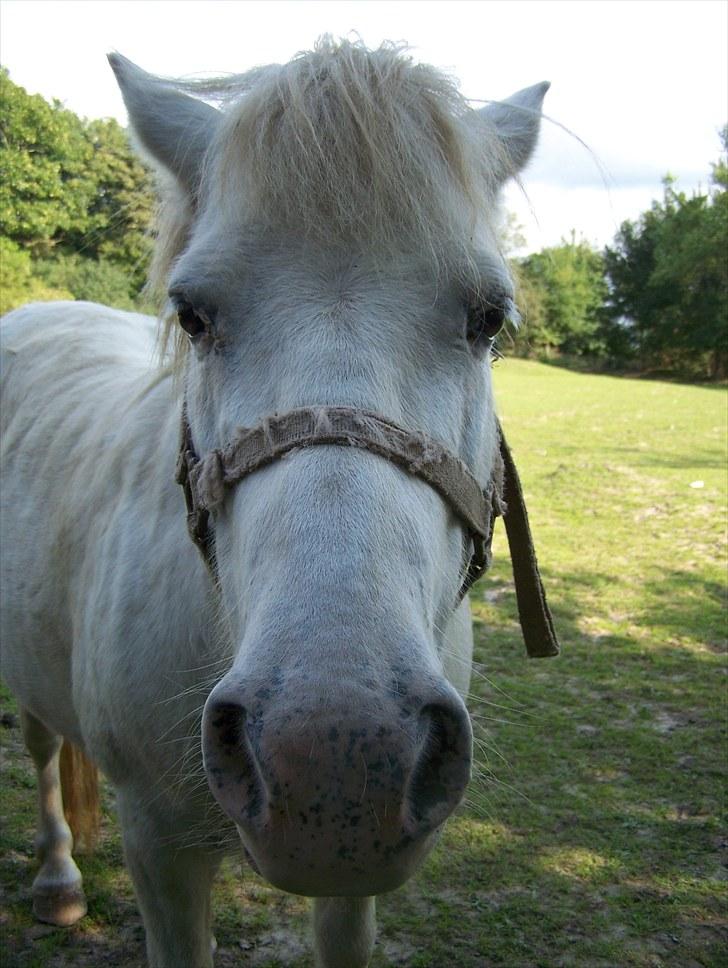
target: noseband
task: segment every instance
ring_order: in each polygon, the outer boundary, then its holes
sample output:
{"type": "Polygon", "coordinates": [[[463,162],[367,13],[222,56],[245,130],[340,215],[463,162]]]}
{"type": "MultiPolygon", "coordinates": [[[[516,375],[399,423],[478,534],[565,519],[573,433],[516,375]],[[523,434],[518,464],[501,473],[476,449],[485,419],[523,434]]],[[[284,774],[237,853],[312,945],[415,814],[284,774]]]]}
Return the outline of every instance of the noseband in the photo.
{"type": "Polygon", "coordinates": [[[393,463],[429,484],[448,504],[462,524],[473,548],[458,595],[458,604],[490,565],[492,538],[496,516],[504,517],[512,560],[520,620],[528,653],[532,656],[558,655],[559,649],[538,568],[519,478],[499,423],[498,428],[500,444],[489,483],[483,490],[465,464],[431,437],[406,430],[376,414],[347,407],[304,408],[270,416],[255,427],[238,429],[233,440],[221,450],[213,450],[202,458],[196,454],[186,410],[183,405],[181,440],[175,479],[183,488],[187,509],[188,530],[217,585],[218,576],[211,514],[221,505],[228,490],[249,475],[296,450],[321,445],[347,446],[367,450],[393,463]]]}

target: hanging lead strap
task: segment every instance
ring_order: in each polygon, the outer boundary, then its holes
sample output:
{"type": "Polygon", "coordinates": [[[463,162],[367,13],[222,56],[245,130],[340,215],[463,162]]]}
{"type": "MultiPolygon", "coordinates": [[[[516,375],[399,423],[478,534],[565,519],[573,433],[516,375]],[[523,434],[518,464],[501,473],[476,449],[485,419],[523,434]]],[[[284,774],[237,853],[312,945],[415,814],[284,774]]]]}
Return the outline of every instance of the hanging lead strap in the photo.
{"type": "Polygon", "coordinates": [[[506,508],[504,519],[512,563],[520,622],[527,651],[530,657],[547,657],[559,654],[559,647],[539,570],[520,481],[512,456],[499,423],[500,450],[504,465],[504,497],[506,508]]]}

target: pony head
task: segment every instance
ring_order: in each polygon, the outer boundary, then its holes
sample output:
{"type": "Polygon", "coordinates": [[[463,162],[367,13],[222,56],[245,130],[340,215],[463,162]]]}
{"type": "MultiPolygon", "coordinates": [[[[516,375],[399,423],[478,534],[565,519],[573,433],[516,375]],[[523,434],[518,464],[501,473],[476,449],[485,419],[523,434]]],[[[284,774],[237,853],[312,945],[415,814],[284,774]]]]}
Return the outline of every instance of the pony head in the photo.
{"type": "MultiPolygon", "coordinates": [[[[545,83],[478,110],[470,108],[449,79],[388,44],[375,51],[327,39],[290,62],[215,81],[180,83],[153,77],[117,54],[111,56],[137,139],[167,182],[155,273],[165,281],[189,428],[200,454],[224,449],[242,428],[299,408],[342,407],[375,413],[413,433],[424,432],[462,461],[483,486],[489,481],[497,443],[488,364],[494,335],[514,309],[512,281],[497,241],[499,189],[525,166],[536,144],[545,83]]],[[[463,795],[469,777],[472,739],[465,705],[472,639],[458,593],[471,548],[461,522],[434,488],[374,453],[335,445],[302,449],[246,478],[220,501],[213,514],[221,630],[232,656],[230,668],[208,697],[203,724],[203,750],[211,791],[235,823],[254,863],[271,882],[287,890],[314,895],[369,895],[398,886],[414,871],[463,795]]]]}

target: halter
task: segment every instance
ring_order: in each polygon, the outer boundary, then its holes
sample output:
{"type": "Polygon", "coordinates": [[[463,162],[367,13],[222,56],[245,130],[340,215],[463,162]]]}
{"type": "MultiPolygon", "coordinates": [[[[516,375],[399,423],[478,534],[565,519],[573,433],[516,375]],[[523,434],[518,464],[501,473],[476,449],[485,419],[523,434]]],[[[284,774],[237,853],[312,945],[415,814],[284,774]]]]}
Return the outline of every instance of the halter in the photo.
{"type": "Polygon", "coordinates": [[[184,491],[189,532],[217,586],[219,582],[211,515],[221,504],[228,490],[251,474],[295,450],[322,445],[347,446],[367,450],[391,462],[426,482],[444,499],[461,522],[473,548],[457,599],[458,605],[476,581],[487,571],[491,561],[491,546],[496,516],[504,518],[513,567],[520,621],[528,654],[539,657],[557,655],[559,648],[538,567],[519,478],[501,428],[498,423],[499,447],[489,484],[483,489],[463,462],[430,437],[404,429],[377,414],[348,407],[304,408],[270,416],[253,428],[238,428],[231,443],[200,458],[196,452],[184,404],[176,479],[184,491]]]}

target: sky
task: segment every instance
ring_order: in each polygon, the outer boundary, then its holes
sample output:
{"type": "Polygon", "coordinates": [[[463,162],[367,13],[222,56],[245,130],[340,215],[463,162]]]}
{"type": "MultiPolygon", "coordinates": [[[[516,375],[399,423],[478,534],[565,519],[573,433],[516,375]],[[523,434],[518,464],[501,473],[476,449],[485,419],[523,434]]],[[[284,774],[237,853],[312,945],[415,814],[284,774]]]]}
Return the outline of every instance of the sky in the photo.
{"type": "Polygon", "coordinates": [[[460,0],[381,0],[320,2],[273,0],[0,0],[0,60],[15,82],[86,117],[115,117],[126,124],[124,107],[104,54],[118,50],[150,72],[174,77],[239,72],[260,64],[283,61],[312,46],[319,34],[358,35],[370,48],[385,40],[408,42],[414,59],[432,64],[459,79],[462,93],[475,101],[503,98],[538,81],[551,80],[540,145],[519,186],[506,190],[505,202],[527,241],[521,252],[538,250],[573,235],[600,247],[610,242],[623,219],[634,219],[663,193],[662,178],[669,172],[686,193],[709,186],[710,163],[720,156],[719,130],[728,122],[728,4],[722,0],[460,0]]]}

